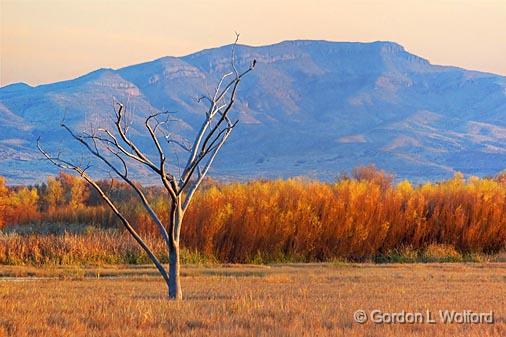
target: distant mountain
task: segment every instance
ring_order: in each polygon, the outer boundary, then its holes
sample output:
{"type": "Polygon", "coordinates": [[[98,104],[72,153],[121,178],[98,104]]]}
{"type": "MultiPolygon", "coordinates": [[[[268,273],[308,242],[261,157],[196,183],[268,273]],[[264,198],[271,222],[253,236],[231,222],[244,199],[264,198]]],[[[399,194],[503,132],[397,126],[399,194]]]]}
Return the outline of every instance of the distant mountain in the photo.
{"type": "MultiPolygon", "coordinates": [[[[257,68],[241,84],[234,113],[240,117],[240,123],[219,156],[212,172],[213,176],[233,178],[306,176],[329,180],[356,166],[372,163],[395,174],[397,178],[408,178],[418,181],[446,178],[457,170],[472,175],[492,175],[506,168],[506,77],[453,67],[433,65],[393,42],[349,43],[321,41],[287,41],[273,45],[259,47],[239,46],[237,50],[238,67],[247,67],[252,58],[257,60],[257,68]]],[[[23,84],[15,84],[0,88],[0,175],[6,176],[11,183],[39,181],[57,170],[43,160],[35,148],[35,140],[39,135],[51,150],[60,149],[75,156],[81,148],[57,126],[64,115],[67,123],[79,131],[91,123],[106,123],[112,112],[113,97],[127,104],[132,112],[133,128],[132,132],[149,152],[155,152],[143,135],[142,125],[134,124],[147,113],[162,110],[175,111],[176,122],[171,125],[171,132],[191,139],[206,109],[194,99],[213,88],[220,75],[230,69],[231,45],[203,51],[183,57],[166,57],[149,62],[118,69],[101,69],[72,80],[33,87],[23,84]]]]}

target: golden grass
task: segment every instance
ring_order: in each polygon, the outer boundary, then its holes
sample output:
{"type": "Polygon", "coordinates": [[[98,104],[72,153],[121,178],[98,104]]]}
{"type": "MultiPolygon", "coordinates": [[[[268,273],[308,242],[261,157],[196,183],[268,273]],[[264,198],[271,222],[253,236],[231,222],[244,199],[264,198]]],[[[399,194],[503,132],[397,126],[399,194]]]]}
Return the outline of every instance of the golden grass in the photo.
{"type": "MultiPolygon", "coordinates": [[[[39,265],[125,264],[145,264],[151,262],[142,249],[128,233],[109,230],[94,230],[93,232],[80,234],[66,233],[60,235],[54,234],[32,234],[24,235],[0,233],[0,265],[22,265],[26,264],[39,265]]],[[[165,243],[160,237],[150,236],[145,236],[144,239],[163,263],[168,262],[167,249],[165,243]]],[[[209,263],[213,260],[197,252],[182,248],[181,253],[181,259],[183,263],[209,263]]]]}
{"type": "MultiPolygon", "coordinates": [[[[265,266],[217,266],[210,268],[185,266],[183,280],[185,301],[172,303],[166,300],[163,282],[157,277],[151,277],[152,268],[145,266],[126,269],[117,266],[95,268],[95,272],[115,271],[117,275],[132,276],[114,279],[80,277],[68,280],[48,280],[0,281],[0,336],[235,336],[487,336],[506,336],[506,263],[487,264],[418,264],[414,265],[324,264],[296,264],[265,266]],[[451,309],[495,312],[495,324],[451,324],[379,325],[371,323],[361,325],[353,322],[353,312],[358,309],[392,311],[417,311],[451,309]]],[[[4,275],[14,275],[17,269],[34,267],[1,266],[4,275]]],[[[58,275],[49,271],[45,276],[58,275]]]]}
{"type": "MultiPolygon", "coordinates": [[[[0,234],[0,265],[27,265],[44,266],[53,269],[58,266],[102,265],[121,264],[139,265],[151,263],[149,259],[138,244],[127,233],[118,231],[95,229],[88,233],[39,234],[35,233],[27,234],[0,234]]],[[[431,244],[424,250],[416,250],[409,246],[383,254],[377,255],[367,260],[378,262],[401,262],[405,263],[422,262],[501,262],[506,261],[506,249],[496,254],[485,254],[481,253],[461,254],[453,246],[444,244],[431,244]]],[[[181,259],[183,264],[217,264],[219,259],[211,255],[205,255],[195,248],[191,250],[183,247],[181,251],[181,259]]],[[[163,263],[168,263],[167,249],[162,239],[155,236],[146,236],[145,240],[163,263]]],[[[299,256],[285,256],[278,259],[265,259],[259,252],[256,257],[247,262],[258,264],[288,262],[308,262],[312,259],[304,259],[299,256]]],[[[333,260],[347,260],[338,258],[333,260]]]]}

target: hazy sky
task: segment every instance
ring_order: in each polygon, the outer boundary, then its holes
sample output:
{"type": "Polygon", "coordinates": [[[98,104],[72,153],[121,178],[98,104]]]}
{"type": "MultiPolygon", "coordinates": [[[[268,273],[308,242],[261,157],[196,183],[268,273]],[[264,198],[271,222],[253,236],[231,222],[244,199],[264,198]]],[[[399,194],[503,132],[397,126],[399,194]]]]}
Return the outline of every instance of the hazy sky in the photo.
{"type": "Polygon", "coordinates": [[[201,0],[172,1],[153,0],[1,0],[1,44],[0,85],[23,81],[33,85],[72,78],[101,67],[115,68],[142,62],[168,55],[183,55],[206,48],[232,43],[235,30],[241,33],[240,43],[252,45],[270,44],[289,39],[323,39],[341,41],[362,41],[391,40],[404,45],[408,51],[429,59],[432,63],[453,65],[506,75],[506,0],[368,0],[346,1],[314,0],[310,1],[294,0],[215,0],[211,1],[201,0]]]}

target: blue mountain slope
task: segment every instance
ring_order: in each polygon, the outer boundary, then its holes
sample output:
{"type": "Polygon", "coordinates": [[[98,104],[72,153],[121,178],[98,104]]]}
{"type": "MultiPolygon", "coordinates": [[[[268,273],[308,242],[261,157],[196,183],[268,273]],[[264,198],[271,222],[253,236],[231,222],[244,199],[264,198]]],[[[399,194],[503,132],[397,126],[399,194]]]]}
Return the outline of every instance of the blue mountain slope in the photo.
{"type": "MultiPolygon", "coordinates": [[[[506,77],[457,68],[433,65],[393,42],[345,43],[322,41],[287,41],[278,44],[259,47],[237,46],[237,63],[239,68],[246,68],[253,58],[257,60],[257,68],[241,85],[234,113],[241,121],[217,161],[212,175],[233,178],[307,176],[330,180],[355,166],[372,163],[396,174],[397,178],[409,178],[418,181],[449,177],[456,170],[475,175],[492,175],[506,167],[506,77]]],[[[176,111],[170,132],[191,140],[202,119],[206,107],[197,103],[196,98],[211,91],[221,75],[230,70],[231,45],[203,51],[180,58],[168,57],[119,69],[101,69],[73,80],[35,87],[19,84],[0,88],[0,174],[8,177],[11,182],[34,182],[55,170],[42,160],[35,149],[34,140],[40,135],[51,149],[60,148],[76,156],[80,147],[67,139],[57,125],[63,117],[76,129],[83,129],[92,124],[110,123],[113,98],[126,103],[130,110],[129,118],[133,121],[132,134],[150,152],[154,151],[145,136],[141,121],[145,114],[161,110],[176,111]]]]}

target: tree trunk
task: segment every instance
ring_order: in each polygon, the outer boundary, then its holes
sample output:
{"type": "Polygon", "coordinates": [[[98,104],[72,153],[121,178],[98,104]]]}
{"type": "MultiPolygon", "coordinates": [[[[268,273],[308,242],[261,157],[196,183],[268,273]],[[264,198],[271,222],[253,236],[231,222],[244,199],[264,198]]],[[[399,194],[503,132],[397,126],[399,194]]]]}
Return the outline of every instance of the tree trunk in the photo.
{"type": "Polygon", "coordinates": [[[169,279],[168,283],[169,293],[169,299],[178,300],[182,300],[182,293],[180,279],[180,245],[179,247],[180,230],[182,223],[184,213],[181,207],[181,199],[180,197],[173,203],[172,208],[171,217],[172,225],[170,228],[170,239],[171,237],[169,248],[169,279]]]}
{"type": "Polygon", "coordinates": [[[169,252],[169,282],[168,286],[169,290],[169,299],[180,300],[182,299],[182,293],[180,279],[180,255],[179,242],[176,242],[174,246],[169,252]]]}

